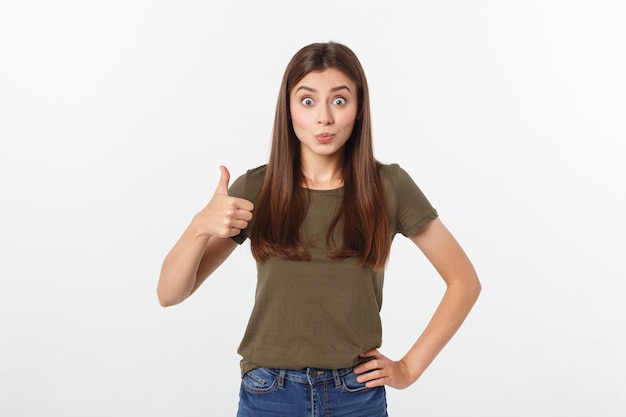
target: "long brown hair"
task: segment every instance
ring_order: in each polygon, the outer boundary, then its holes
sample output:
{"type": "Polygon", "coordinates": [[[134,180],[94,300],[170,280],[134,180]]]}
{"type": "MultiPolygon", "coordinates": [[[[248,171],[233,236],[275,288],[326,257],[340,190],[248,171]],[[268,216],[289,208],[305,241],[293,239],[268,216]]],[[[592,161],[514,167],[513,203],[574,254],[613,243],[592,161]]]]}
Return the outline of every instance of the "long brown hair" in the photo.
{"type": "Polygon", "coordinates": [[[354,52],[342,44],[331,42],[311,44],[299,50],[288,64],[282,81],[275,114],[271,152],[264,181],[257,200],[251,234],[252,253],[257,261],[264,262],[271,256],[298,261],[311,259],[299,229],[306,214],[308,205],[307,192],[302,186],[303,180],[300,156],[300,142],[296,136],[290,118],[290,94],[293,87],[308,73],[333,68],[340,70],[356,84],[358,92],[358,107],[357,116],[351,136],[345,145],[345,156],[343,170],[344,185],[342,202],[326,234],[327,244],[332,250],[328,257],[335,259],[359,257],[358,266],[367,265],[375,269],[383,269],[389,253],[391,244],[389,220],[378,163],[373,155],[369,97],[367,82],[363,68],[354,52]],[[343,243],[341,248],[336,247],[332,238],[334,229],[340,226],[343,230],[343,243]]]}

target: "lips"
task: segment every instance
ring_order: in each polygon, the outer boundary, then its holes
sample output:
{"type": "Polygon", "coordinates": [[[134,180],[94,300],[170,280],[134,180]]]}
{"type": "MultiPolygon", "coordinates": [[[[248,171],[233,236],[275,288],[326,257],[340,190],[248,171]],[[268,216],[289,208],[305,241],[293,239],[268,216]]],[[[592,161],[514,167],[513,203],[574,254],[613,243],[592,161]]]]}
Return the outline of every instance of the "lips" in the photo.
{"type": "Polygon", "coordinates": [[[315,136],[318,142],[323,143],[327,143],[331,141],[333,139],[334,135],[335,134],[327,133],[322,133],[315,136]]]}

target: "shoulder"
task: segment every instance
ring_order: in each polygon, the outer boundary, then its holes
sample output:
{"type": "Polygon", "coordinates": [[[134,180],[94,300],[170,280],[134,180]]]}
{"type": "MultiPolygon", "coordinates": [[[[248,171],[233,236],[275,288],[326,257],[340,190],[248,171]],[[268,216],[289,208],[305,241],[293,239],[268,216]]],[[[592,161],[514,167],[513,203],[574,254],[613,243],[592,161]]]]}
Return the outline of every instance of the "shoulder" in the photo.
{"type": "Polygon", "coordinates": [[[396,175],[399,169],[400,170],[401,169],[399,165],[400,164],[394,163],[388,164],[380,163],[380,162],[376,165],[378,165],[379,172],[382,177],[396,175]]]}
{"type": "Polygon", "coordinates": [[[379,163],[378,166],[379,174],[385,188],[390,188],[390,187],[394,189],[401,185],[407,181],[412,181],[410,176],[400,165],[396,163],[386,164],[379,163]]]}
{"type": "Polygon", "coordinates": [[[252,169],[248,170],[245,175],[247,180],[250,181],[255,182],[259,182],[262,184],[263,180],[264,180],[267,169],[267,164],[265,164],[252,169]]]}
{"type": "Polygon", "coordinates": [[[239,176],[233,183],[229,189],[229,194],[233,196],[244,198],[251,200],[255,198],[259,192],[264,181],[267,165],[263,165],[250,169],[245,173],[239,176]]]}
{"type": "Polygon", "coordinates": [[[419,187],[409,173],[397,163],[387,164],[378,163],[379,172],[385,191],[393,195],[397,195],[399,199],[418,196],[422,199],[423,195],[419,187]]]}
{"type": "Polygon", "coordinates": [[[414,181],[407,171],[402,168],[399,164],[379,164],[379,171],[385,191],[391,221],[394,226],[396,231],[401,233],[406,236],[410,236],[426,224],[438,216],[437,212],[428,199],[414,181]]]}

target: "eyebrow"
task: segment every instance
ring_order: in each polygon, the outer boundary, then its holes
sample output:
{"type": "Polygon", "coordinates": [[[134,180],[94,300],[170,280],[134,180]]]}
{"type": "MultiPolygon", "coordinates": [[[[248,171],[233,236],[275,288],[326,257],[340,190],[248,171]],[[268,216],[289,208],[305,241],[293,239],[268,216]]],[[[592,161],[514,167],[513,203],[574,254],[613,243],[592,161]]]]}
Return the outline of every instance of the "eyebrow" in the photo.
{"type": "MultiPolygon", "coordinates": [[[[329,91],[334,92],[339,91],[344,89],[351,93],[352,95],[352,92],[348,86],[346,85],[341,85],[339,86],[334,87],[329,91]]],[[[313,88],[306,86],[301,86],[297,88],[295,92],[302,90],[308,91],[313,93],[317,93],[317,90],[313,88]]]]}

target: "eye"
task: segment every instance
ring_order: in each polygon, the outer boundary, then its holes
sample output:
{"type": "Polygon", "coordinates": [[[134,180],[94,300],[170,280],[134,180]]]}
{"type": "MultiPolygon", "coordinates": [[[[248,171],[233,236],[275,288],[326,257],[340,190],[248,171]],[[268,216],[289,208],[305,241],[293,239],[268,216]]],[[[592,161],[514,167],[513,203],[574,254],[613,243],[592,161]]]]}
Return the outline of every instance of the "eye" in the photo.
{"type": "Polygon", "coordinates": [[[302,99],[301,102],[304,106],[312,106],[314,103],[313,99],[309,97],[306,97],[302,99]]]}
{"type": "Polygon", "coordinates": [[[332,104],[341,106],[346,104],[347,100],[342,97],[336,97],[332,102],[332,104]]]}

